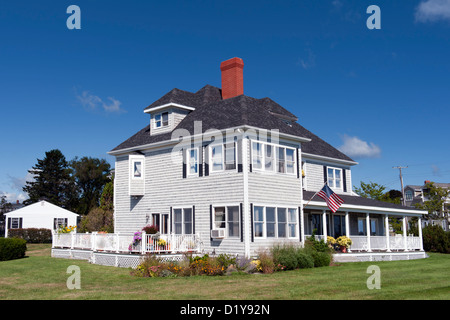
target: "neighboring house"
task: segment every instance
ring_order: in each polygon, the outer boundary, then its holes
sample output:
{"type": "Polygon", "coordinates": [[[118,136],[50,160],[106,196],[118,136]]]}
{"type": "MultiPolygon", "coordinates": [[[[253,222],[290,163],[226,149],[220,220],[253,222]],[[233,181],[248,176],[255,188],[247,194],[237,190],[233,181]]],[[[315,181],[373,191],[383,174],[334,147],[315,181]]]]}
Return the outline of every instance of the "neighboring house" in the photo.
{"type": "MultiPolygon", "coordinates": [[[[405,194],[406,205],[413,207],[417,204],[421,204],[429,200],[428,195],[427,187],[426,185],[432,181],[426,180],[422,186],[413,185],[409,185],[405,186],[404,190],[405,194]]],[[[446,231],[450,231],[449,225],[450,222],[447,216],[447,220],[443,212],[440,218],[434,219],[427,217],[422,221],[422,227],[429,225],[440,225],[446,231]]],[[[445,189],[450,189],[450,183],[434,183],[435,186],[445,189]]],[[[450,207],[450,195],[444,202],[444,211],[449,211],[450,207]]]]}
{"type": "MultiPolygon", "coordinates": [[[[420,217],[427,212],[408,207],[362,198],[352,193],[352,168],[356,162],[299,124],[296,116],[269,98],[256,99],[245,95],[243,89],[243,61],[237,57],[221,63],[222,89],[208,85],[194,93],[177,89],[172,90],[145,108],[144,113],[149,122],[147,126],[109,152],[115,159],[115,232],[130,233],[141,230],[146,225],[157,224],[162,234],[199,234],[206,252],[243,254],[250,256],[277,243],[302,243],[315,230],[319,237],[347,235],[353,239],[352,250],[422,250],[421,233],[412,246],[408,239],[405,227],[403,237],[389,237],[388,216],[400,217],[406,227],[406,217],[420,217]],[[326,182],[345,202],[337,213],[330,212],[324,200],[315,194],[326,182]]],[[[326,124],[328,117],[318,113],[326,124]]]]}
{"type": "Polygon", "coordinates": [[[46,201],[40,201],[35,203],[5,214],[6,227],[5,232],[5,237],[8,237],[8,231],[12,229],[39,228],[43,228],[51,230],[57,230],[61,226],[76,226],[78,214],[72,212],[52,204],[46,201]]]}

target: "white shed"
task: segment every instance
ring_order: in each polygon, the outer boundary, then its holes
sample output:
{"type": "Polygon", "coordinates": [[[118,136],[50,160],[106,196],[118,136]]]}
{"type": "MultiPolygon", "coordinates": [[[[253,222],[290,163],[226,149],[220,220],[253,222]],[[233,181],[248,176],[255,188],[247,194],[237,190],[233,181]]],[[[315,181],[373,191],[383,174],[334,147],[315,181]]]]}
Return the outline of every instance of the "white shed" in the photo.
{"type": "Polygon", "coordinates": [[[45,201],[41,201],[5,214],[6,220],[5,237],[8,237],[8,229],[33,228],[43,228],[52,230],[56,230],[60,225],[67,226],[76,226],[78,214],[74,213],[70,211],[45,201]]]}

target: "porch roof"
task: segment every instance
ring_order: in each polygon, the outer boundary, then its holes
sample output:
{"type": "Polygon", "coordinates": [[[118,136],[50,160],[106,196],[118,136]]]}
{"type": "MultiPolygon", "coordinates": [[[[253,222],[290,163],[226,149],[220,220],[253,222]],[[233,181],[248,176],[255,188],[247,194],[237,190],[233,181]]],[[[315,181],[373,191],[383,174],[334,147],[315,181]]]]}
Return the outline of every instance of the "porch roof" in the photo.
{"type": "MultiPolygon", "coordinates": [[[[339,194],[339,197],[345,202],[338,211],[364,212],[389,214],[396,215],[403,215],[416,216],[428,214],[428,212],[414,207],[410,207],[366,198],[358,196],[344,195],[339,194]]],[[[305,203],[310,201],[306,208],[311,209],[320,209],[327,208],[325,200],[311,191],[303,191],[303,199],[305,203]]]]}

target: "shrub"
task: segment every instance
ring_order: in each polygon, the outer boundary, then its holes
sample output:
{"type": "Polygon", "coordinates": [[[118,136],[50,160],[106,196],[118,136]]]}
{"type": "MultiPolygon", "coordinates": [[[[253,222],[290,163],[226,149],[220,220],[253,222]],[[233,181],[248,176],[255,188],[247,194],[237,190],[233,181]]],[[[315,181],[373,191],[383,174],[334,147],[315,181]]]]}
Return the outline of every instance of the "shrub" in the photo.
{"type": "Polygon", "coordinates": [[[423,228],[423,240],[424,250],[427,251],[445,253],[450,253],[450,232],[445,232],[441,226],[437,225],[430,225],[423,228]]]}
{"type": "Polygon", "coordinates": [[[25,256],[26,248],[26,242],[24,239],[12,238],[0,238],[0,261],[3,261],[17,259],[22,258],[25,256]]]}
{"type": "Polygon", "coordinates": [[[157,231],[159,231],[157,226],[155,225],[148,225],[141,230],[146,232],[146,234],[155,234],[159,232],[157,231]]]}
{"type": "Polygon", "coordinates": [[[269,274],[274,272],[275,270],[275,264],[272,256],[270,252],[266,251],[262,251],[257,255],[259,255],[259,259],[260,263],[259,266],[261,270],[264,274],[269,274]]]}
{"type": "Polygon", "coordinates": [[[297,268],[297,261],[296,254],[297,250],[298,249],[293,246],[285,245],[281,246],[277,245],[272,248],[273,263],[274,261],[275,266],[282,270],[292,270],[297,268]]]}
{"type": "Polygon", "coordinates": [[[312,256],[306,253],[301,250],[298,250],[296,254],[297,266],[299,268],[313,268],[314,266],[314,260],[312,256]]]}
{"type": "Polygon", "coordinates": [[[314,262],[314,267],[318,267],[329,266],[331,262],[331,254],[327,252],[314,251],[310,251],[309,253],[312,258],[314,262]]]}
{"type": "Polygon", "coordinates": [[[42,229],[36,228],[28,228],[26,229],[10,229],[8,232],[8,236],[11,238],[18,238],[23,239],[28,243],[51,243],[52,241],[52,231],[48,229],[40,228],[42,229]]]}

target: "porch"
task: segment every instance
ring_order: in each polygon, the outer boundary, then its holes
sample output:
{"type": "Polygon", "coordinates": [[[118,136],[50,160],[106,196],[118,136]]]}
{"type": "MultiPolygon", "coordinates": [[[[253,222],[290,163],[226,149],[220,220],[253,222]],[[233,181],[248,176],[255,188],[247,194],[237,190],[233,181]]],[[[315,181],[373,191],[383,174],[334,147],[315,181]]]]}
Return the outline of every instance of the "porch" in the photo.
{"type": "Polygon", "coordinates": [[[167,234],[159,235],[142,233],[128,234],[117,233],[111,234],[94,232],[92,233],[70,233],[64,234],[53,233],[52,242],[52,257],[61,258],[88,260],[92,263],[106,265],[124,267],[136,267],[146,254],[158,254],[161,259],[166,260],[180,260],[185,253],[197,254],[203,251],[203,246],[198,234],[181,235],[177,234],[167,234]]]}
{"type": "Polygon", "coordinates": [[[303,217],[305,237],[311,236],[313,230],[316,230],[316,238],[326,240],[328,235],[337,238],[343,235],[348,237],[352,240],[352,244],[348,250],[349,253],[354,252],[400,252],[423,251],[421,217],[416,215],[417,219],[418,236],[409,235],[407,226],[408,224],[408,217],[411,218],[412,216],[393,214],[392,213],[354,212],[349,211],[333,213],[327,210],[322,209],[321,211],[305,209],[303,217]],[[390,229],[389,218],[400,219],[402,228],[402,234],[394,234],[390,229]]]}

